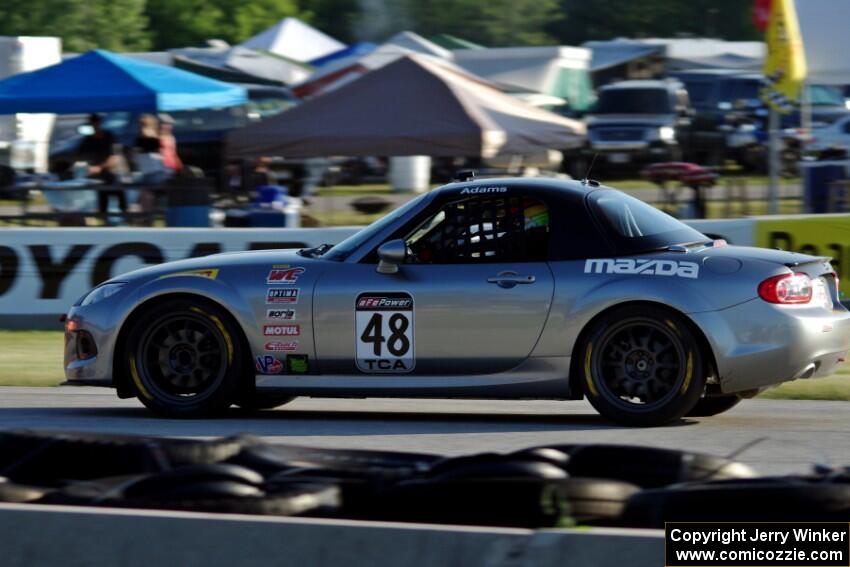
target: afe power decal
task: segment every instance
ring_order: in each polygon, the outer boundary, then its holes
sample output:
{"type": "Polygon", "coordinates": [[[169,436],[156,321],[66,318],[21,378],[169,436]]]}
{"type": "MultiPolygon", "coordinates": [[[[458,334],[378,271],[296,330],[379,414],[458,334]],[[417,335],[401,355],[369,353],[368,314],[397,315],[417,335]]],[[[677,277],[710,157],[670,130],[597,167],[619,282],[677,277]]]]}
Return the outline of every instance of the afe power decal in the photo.
{"type": "Polygon", "coordinates": [[[300,336],[300,326],[296,324],[297,325],[265,325],[263,328],[263,332],[264,336],[279,336],[283,337],[290,336],[300,336]]]}
{"type": "Polygon", "coordinates": [[[267,290],[266,304],[294,304],[298,303],[299,292],[299,288],[271,288],[267,290]]]}
{"type": "Polygon", "coordinates": [[[295,309],[268,309],[266,312],[266,319],[271,320],[280,320],[287,321],[296,319],[296,313],[295,309]]]}
{"type": "Polygon", "coordinates": [[[282,374],[284,367],[284,363],[273,356],[269,355],[257,356],[255,362],[255,368],[259,374],[268,375],[282,374]]]}
{"type": "Polygon", "coordinates": [[[359,294],[355,302],[356,362],[359,371],[369,373],[410,373],[415,367],[414,328],[414,301],[412,296],[405,292],[376,292],[359,294]]]}
{"type": "Polygon", "coordinates": [[[264,350],[272,352],[288,352],[297,350],[299,344],[298,341],[293,341],[277,342],[273,341],[271,342],[266,342],[264,346],[264,350]]]}
{"type": "Polygon", "coordinates": [[[585,261],[584,273],[597,273],[639,275],[649,275],[697,279],[699,274],[699,266],[696,262],[664,260],[618,258],[620,259],[589,259],[585,261]]]}
{"type": "Polygon", "coordinates": [[[298,276],[304,273],[306,269],[302,267],[285,265],[274,265],[267,275],[266,284],[293,284],[297,282],[298,276]]]}

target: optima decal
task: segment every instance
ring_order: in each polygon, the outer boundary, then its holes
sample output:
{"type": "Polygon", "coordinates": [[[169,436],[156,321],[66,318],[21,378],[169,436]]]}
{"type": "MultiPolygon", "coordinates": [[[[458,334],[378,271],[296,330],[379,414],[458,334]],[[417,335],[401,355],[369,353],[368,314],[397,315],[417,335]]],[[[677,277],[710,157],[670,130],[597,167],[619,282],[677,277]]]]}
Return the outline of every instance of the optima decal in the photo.
{"type": "Polygon", "coordinates": [[[265,325],[263,328],[263,334],[266,336],[296,336],[300,335],[300,325],[265,325]]]}
{"type": "Polygon", "coordinates": [[[292,284],[296,283],[299,275],[305,273],[306,269],[302,267],[285,265],[274,265],[267,275],[266,284],[292,284]]]}
{"type": "Polygon", "coordinates": [[[298,303],[299,292],[299,288],[271,288],[267,290],[266,304],[294,304],[298,303]]]}
{"type": "Polygon", "coordinates": [[[621,259],[590,259],[585,261],[584,273],[606,274],[651,275],[673,277],[680,277],[692,279],[697,279],[699,274],[699,266],[696,262],[680,261],[620,258],[621,259]]]}

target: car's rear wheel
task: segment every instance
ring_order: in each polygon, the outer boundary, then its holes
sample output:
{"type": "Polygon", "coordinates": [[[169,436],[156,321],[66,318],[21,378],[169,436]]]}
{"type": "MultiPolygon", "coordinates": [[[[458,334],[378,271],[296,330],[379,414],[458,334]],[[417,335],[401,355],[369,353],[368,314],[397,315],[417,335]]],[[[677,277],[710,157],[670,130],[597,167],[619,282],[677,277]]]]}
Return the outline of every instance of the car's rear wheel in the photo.
{"type": "Polygon", "coordinates": [[[168,417],[201,417],[221,412],[230,406],[236,398],[244,362],[238,328],[226,311],[208,302],[181,299],[162,303],[153,307],[132,323],[125,348],[127,367],[138,398],[146,406],[157,414],[168,417]]]}
{"type": "Polygon", "coordinates": [[[584,388],[589,401],[602,415],[618,423],[634,426],[655,426],[669,423],[682,417],[696,405],[705,387],[706,374],[697,341],[681,316],[667,309],[651,306],[629,306],[608,312],[593,324],[580,350],[584,388]]]}
{"type": "Polygon", "coordinates": [[[727,411],[740,403],[742,399],[738,396],[733,395],[731,396],[725,396],[703,397],[697,403],[686,415],[690,417],[708,417],[720,414],[727,411]]]}

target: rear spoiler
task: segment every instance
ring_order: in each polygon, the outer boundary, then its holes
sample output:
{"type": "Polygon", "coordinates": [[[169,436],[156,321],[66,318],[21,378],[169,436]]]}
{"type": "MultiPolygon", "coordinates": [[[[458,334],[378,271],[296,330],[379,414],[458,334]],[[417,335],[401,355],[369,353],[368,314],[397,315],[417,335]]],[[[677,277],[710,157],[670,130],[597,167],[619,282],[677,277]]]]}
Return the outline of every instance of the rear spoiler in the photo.
{"type": "Polygon", "coordinates": [[[822,256],[820,257],[814,257],[809,260],[800,261],[796,262],[789,262],[784,264],[786,267],[793,268],[812,264],[821,263],[829,264],[833,258],[829,257],[822,256]]]}

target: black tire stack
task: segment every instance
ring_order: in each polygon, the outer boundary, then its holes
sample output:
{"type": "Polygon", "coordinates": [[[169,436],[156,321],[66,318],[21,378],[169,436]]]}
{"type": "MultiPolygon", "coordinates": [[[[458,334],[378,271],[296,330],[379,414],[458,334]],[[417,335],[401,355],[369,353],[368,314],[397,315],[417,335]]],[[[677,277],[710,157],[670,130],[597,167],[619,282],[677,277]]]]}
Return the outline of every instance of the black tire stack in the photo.
{"type": "Polygon", "coordinates": [[[250,436],[205,440],[173,439],[87,433],[14,431],[0,434],[0,501],[291,516],[331,517],[373,520],[504,526],[532,528],[579,525],[660,528],[667,521],[761,521],[850,520],[850,473],[843,469],[824,470],[806,476],[758,477],[745,463],[693,452],[623,445],[570,444],[535,447],[509,453],[483,453],[457,457],[377,451],[339,450],[264,444],[250,436]]]}

